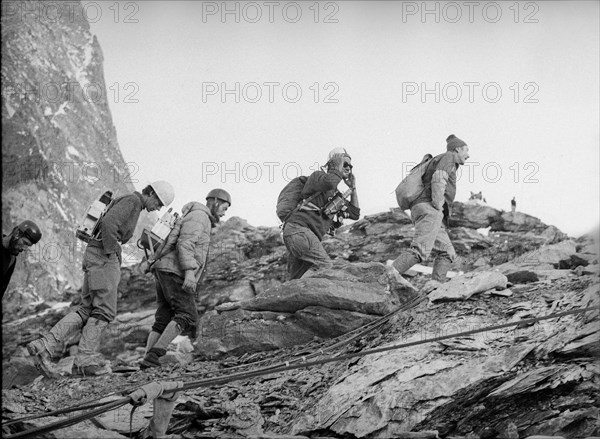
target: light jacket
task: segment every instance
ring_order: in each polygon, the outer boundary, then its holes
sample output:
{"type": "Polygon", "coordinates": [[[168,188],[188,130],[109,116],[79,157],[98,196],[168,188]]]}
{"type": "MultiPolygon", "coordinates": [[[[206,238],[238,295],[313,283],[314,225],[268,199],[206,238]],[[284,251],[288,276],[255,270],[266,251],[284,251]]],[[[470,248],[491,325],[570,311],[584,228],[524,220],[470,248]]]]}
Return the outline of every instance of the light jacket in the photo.
{"type": "Polygon", "coordinates": [[[454,151],[448,151],[433,158],[427,166],[423,174],[422,180],[424,186],[424,190],[420,196],[414,201],[413,206],[417,204],[426,202],[431,204],[437,209],[443,211],[445,220],[450,216],[452,204],[456,195],[456,172],[459,166],[458,159],[458,154],[454,151]]]}
{"type": "Polygon", "coordinates": [[[211,235],[211,227],[216,222],[207,206],[193,200],[182,207],[182,216],[177,220],[173,229],[167,238],[163,247],[159,251],[158,258],[152,268],[164,272],[173,273],[183,278],[186,271],[193,270],[196,278],[196,283],[200,280],[206,265],[211,235]]]}

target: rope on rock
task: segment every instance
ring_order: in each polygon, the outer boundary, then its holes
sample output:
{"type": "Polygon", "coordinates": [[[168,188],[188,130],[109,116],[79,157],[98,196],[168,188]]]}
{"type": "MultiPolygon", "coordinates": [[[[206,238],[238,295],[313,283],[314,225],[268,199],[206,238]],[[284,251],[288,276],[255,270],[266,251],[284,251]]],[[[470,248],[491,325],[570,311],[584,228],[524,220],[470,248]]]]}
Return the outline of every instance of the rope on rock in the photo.
{"type": "MultiPolygon", "coordinates": [[[[284,371],[305,368],[312,366],[380,353],[453,338],[460,337],[522,325],[529,325],[541,321],[598,310],[600,306],[591,306],[528,319],[496,325],[420,340],[393,345],[311,361],[303,361],[298,364],[287,364],[274,367],[270,367],[213,378],[188,382],[177,388],[177,392],[203,387],[207,387],[284,371]]],[[[103,413],[134,402],[134,398],[127,396],[90,412],[30,430],[11,435],[3,436],[7,439],[25,438],[70,426],[103,413]]],[[[165,390],[165,394],[170,392],[165,390]]]]}

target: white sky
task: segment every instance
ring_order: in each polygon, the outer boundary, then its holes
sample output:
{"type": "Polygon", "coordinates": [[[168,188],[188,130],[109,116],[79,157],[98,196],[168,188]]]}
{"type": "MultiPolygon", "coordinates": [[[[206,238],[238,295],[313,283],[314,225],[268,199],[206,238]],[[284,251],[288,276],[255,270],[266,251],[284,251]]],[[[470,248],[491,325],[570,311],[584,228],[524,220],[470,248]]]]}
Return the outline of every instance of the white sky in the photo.
{"type": "MultiPolygon", "coordinates": [[[[91,26],[103,50],[105,78],[112,115],[125,161],[134,163],[138,188],[155,179],[169,180],[176,188],[175,210],[192,200],[203,201],[208,190],[219,186],[231,192],[234,201],[229,213],[247,219],[251,225],[276,225],[275,205],[278,193],[299,168],[307,176],[333,147],[344,146],[352,155],[362,216],[385,211],[396,204],[393,191],[408,166],[430,151],[434,155],[445,151],[445,138],[452,132],[470,144],[471,158],[458,183],[457,201],[467,201],[470,191],[482,193],[491,206],[509,211],[511,197],[516,196],[517,208],[576,237],[590,230],[599,222],[599,40],[599,2],[427,2],[430,13],[423,16],[423,2],[227,2],[227,9],[240,12],[222,16],[223,2],[120,2],[118,10],[112,1],[91,5],[102,13],[91,26]],[[239,82],[238,103],[235,92],[222,96],[222,88],[233,90],[239,82]],[[439,93],[422,94],[425,89],[434,90],[438,83],[439,93]],[[302,93],[297,102],[292,102],[299,87],[302,93]],[[207,94],[216,83],[216,95],[207,94]],[[298,7],[303,14],[296,22],[298,7]]],[[[93,19],[96,11],[86,9],[93,19]]]]}

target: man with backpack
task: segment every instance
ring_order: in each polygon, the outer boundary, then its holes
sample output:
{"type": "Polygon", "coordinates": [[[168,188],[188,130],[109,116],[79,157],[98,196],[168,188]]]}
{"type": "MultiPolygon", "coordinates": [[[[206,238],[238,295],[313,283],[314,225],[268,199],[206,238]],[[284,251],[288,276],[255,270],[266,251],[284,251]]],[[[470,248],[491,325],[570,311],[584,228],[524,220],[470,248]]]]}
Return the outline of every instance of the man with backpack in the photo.
{"type": "Polygon", "coordinates": [[[165,356],[168,345],[180,334],[196,324],[198,316],[195,301],[195,291],[205,271],[212,230],[231,205],[231,195],[223,189],[214,189],[208,192],[206,206],[193,200],[182,207],[182,215],[176,222],[174,227],[163,244],[148,262],[156,280],[157,309],[153,326],[147,340],[145,357],[140,364],[141,369],[160,367],[160,357],[165,356]]]}
{"type": "Polygon", "coordinates": [[[69,313],[39,339],[28,344],[27,348],[40,372],[49,378],[55,376],[51,360],[51,356],[58,344],[81,331],[77,355],[75,359],[75,370],[85,375],[100,375],[112,372],[110,366],[101,360],[98,351],[102,334],[110,322],[117,316],[117,290],[120,279],[121,245],[129,241],[133,234],[142,209],[152,212],[170,204],[174,198],[174,189],[167,181],[156,181],[143,189],[141,193],[137,192],[118,197],[111,203],[99,223],[99,236],[89,240],[85,253],[82,266],[84,273],[81,304],[77,310],[69,313]]]}
{"type": "Polygon", "coordinates": [[[285,217],[283,228],[283,239],[288,251],[288,262],[287,267],[290,279],[297,279],[303,276],[311,267],[320,268],[331,268],[332,262],[321,242],[324,236],[330,229],[336,216],[355,220],[359,219],[360,212],[356,190],[356,181],[352,169],[351,158],[344,148],[336,148],[330,152],[326,166],[326,171],[318,170],[312,173],[307,179],[300,193],[300,204],[285,217]],[[350,189],[344,194],[340,193],[337,189],[342,179],[350,189]],[[349,201],[344,198],[349,194],[349,201]]]}
{"type": "Polygon", "coordinates": [[[448,221],[451,211],[451,207],[456,194],[456,172],[459,166],[464,164],[469,157],[469,149],[466,143],[452,134],[447,139],[446,152],[426,161],[421,171],[423,189],[410,204],[411,217],[415,226],[415,235],[409,248],[403,249],[399,257],[394,261],[392,266],[398,273],[403,274],[414,265],[427,259],[432,251],[435,256],[433,267],[432,279],[440,283],[445,281],[447,273],[456,256],[455,250],[447,233],[448,221]]]}

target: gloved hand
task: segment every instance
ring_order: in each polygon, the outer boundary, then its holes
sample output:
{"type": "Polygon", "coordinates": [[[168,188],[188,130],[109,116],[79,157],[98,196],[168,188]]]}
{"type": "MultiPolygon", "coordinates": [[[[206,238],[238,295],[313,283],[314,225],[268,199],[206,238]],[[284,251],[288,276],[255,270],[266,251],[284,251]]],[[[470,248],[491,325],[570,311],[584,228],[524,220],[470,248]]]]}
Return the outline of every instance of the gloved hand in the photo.
{"type": "Polygon", "coordinates": [[[149,273],[151,270],[152,266],[155,262],[155,260],[151,258],[149,260],[145,260],[141,262],[140,266],[140,270],[144,273],[149,273]]]}
{"type": "Polygon", "coordinates": [[[196,280],[195,275],[193,270],[189,270],[185,272],[185,277],[183,285],[183,290],[188,293],[192,294],[195,292],[196,288],[196,280]]]}

